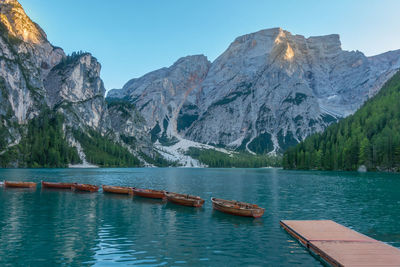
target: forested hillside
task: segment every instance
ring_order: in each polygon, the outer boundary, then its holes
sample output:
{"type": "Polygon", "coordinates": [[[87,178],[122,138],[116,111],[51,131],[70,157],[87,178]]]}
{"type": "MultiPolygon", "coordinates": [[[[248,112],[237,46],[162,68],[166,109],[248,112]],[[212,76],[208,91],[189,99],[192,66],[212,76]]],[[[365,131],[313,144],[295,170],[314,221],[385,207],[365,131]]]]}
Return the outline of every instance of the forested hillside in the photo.
{"type": "MultiPolygon", "coordinates": [[[[22,134],[23,136],[19,144],[11,147],[0,154],[0,167],[20,166],[21,167],[65,167],[69,164],[76,164],[81,162],[76,148],[70,147],[64,135],[63,127],[64,117],[60,114],[55,113],[45,109],[44,112],[30,121],[27,126],[27,132],[22,134]]],[[[24,128],[20,127],[21,132],[24,132],[24,128]]],[[[0,129],[4,128],[0,123],[0,129]]],[[[0,148],[6,148],[0,145],[0,148]]]]}
{"type": "Polygon", "coordinates": [[[289,169],[309,169],[332,170],[357,170],[360,165],[364,165],[371,171],[375,170],[400,171],[400,71],[386,83],[378,94],[369,100],[353,115],[329,127],[322,133],[314,134],[296,146],[287,150],[284,155],[283,162],[284,168],[289,169]]]}
{"type": "MultiPolygon", "coordinates": [[[[81,160],[75,147],[71,147],[67,140],[63,126],[65,119],[62,114],[49,110],[44,108],[44,112],[30,121],[25,129],[20,127],[22,134],[22,139],[19,143],[0,153],[0,167],[11,167],[16,166],[33,168],[42,167],[49,168],[68,167],[69,164],[80,164],[81,160]]],[[[85,153],[88,162],[103,167],[134,167],[141,166],[140,161],[125,148],[108,137],[91,130],[85,133],[78,130],[73,130],[74,138],[79,141],[85,153]]],[[[3,131],[4,127],[0,122],[0,137],[3,131]]],[[[0,149],[4,149],[4,145],[0,142],[0,149]]]]}
{"type": "Polygon", "coordinates": [[[239,153],[235,153],[231,155],[211,149],[200,149],[191,147],[188,151],[187,154],[194,158],[198,160],[209,167],[216,168],[250,168],[273,167],[281,167],[281,156],[258,155],[254,155],[247,153],[243,152],[239,153]]]}
{"type": "Polygon", "coordinates": [[[103,167],[136,167],[141,166],[140,161],[125,148],[120,145],[120,144],[113,141],[112,138],[102,135],[93,130],[89,130],[87,134],[81,131],[75,130],[73,133],[76,140],[78,140],[82,147],[86,156],[86,159],[91,163],[103,167]]]}

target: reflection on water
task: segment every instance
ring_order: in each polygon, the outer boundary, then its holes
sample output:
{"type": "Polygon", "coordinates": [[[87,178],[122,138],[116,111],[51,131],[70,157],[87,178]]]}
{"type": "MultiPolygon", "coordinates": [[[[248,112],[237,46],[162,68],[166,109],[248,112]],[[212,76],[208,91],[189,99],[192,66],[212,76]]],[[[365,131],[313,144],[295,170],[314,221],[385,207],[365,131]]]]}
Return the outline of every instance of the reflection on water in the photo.
{"type": "Polygon", "coordinates": [[[106,266],[145,265],[156,266],[161,265],[218,266],[223,265],[322,266],[279,227],[279,219],[331,219],[378,239],[400,247],[400,212],[398,208],[400,201],[400,180],[399,175],[314,172],[291,172],[272,169],[187,169],[169,168],[165,169],[13,170],[0,170],[1,179],[32,181],[40,180],[130,186],[168,190],[202,196],[206,201],[203,208],[193,208],[167,203],[161,200],[100,193],[75,193],[68,190],[26,189],[0,189],[0,266],[26,265],[31,266],[73,265],[106,266]],[[255,203],[266,209],[264,217],[257,219],[238,217],[212,210],[211,196],[255,203]]]}
{"type": "Polygon", "coordinates": [[[136,201],[141,203],[146,204],[146,203],[152,205],[162,205],[166,204],[167,201],[164,199],[159,199],[147,198],[138,196],[134,196],[133,199],[133,201],[136,201]]]}
{"type": "Polygon", "coordinates": [[[265,224],[262,222],[264,222],[263,218],[253,218],[236,216],[228,215],[219,211],[213,210],[212,213],[212,218],[222,224],[232,225],[237,226],[244,225],[261,226],[261,227],[265,224]]]}
{"type": "Polygon", "coordinates": [[[199,214],[200,212],[204,212],[204,208],[202,207],[190,207],[184,206],[169,202],[166,202],[165,208],[175,214],[199,214]]]}

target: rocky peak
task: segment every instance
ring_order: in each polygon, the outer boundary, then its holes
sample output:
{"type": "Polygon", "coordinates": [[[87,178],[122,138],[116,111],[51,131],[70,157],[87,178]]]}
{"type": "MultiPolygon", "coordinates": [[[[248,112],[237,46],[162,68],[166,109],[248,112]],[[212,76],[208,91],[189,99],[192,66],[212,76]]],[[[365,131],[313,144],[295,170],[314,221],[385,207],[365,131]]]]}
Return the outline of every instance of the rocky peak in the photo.
{"type": "Polygon", "coordinates": [[[53,47],[48,41],[45,32],[35,23],[29,18],[18,1],[14,0],[0,0],[0,39],[3,38],[0,42],[2,46],[3,53],[12,54],[14,58],[19,58],[20,66],[27,71],[33,72],[25,77],[33,87],[38,88],[42,87],[40,80],[46,77],[52,67],[56,65],[65,57],[65,53],[61,48],[53,47]]]}
{"type": "Polygon", "coordinates": [[[201,142],[245,147],[257,153],[261,147],[276,151],[283,147],[300,140],[314,132],[323,130],[329,123],[354,112],[362,103],[376,92],[388,78],[392,76],[399,67],[399,54],[395,52],[374,57],[369,59],[362,52],[346,51],[341,50],[340,36],[336,34],[306,38],[301,35],[294,35],[280,28],[273,28],[238,37],[221,56],[214,61],[202,85],[201,105],[202,109],[198,120],[192,124],[186,133],[189,139],[201,142]]]}
{"type": "Polygon", "coordinates": [[[7,28],[9,34],[23,41],[28,43],[39,44],[47,41],[47,37],[44,31],[35,23],[28,17],[20,4],[17,0],[0,0],[0,16],[2,24],[7,28]]]}
{"type": "Polygon", "coordinates": [[[320,51],[320,53],[336,53],[341,51],[341,46],[340,37],[338,34],[334,34],[322,36],[313,36],[306,38],[302,35],[293,35],[289,32],[280,28],[270,28],[272,29],[267,29],[237,37],[227,50],[226,52],[248,52],[247,56],[266,55],[271,54],[275,49],[283,53],[283,59],[289,60],[293,58],[295,50],[315,49],[320,51]]]}
{"type": "Polygon", "coordinates": [[[261,40],[262,39],[271,41],[272,43],[274,42],[281,37],[283,37],[287,31],[285,31],[281,28],[276,27],[278,28],[273,28],[261,30],[253,33],[243,35],[238,37],[234,40],[233,44],[244,44],[248,42],[248,41],[252,42],[257,39],[261,40]]]}
{"type": "Polygon", "coordinates": [[[191,83],[193,84],[197,84],[199,80],[204,79],[211,64],[204,55],[195,55],[193,56],[189,56],[178,59],[173,65],[168,68],[163,68],[149,73],[139,78],[132,79],[126,83],[122,89],[114,89],[109,91],[107,97],[112,98],[118,98],[129,97],[136,98],[134,102],[139,100],[150,92],[158,92],[167,95],[176,95],[176,89],[185,88],[191,83]]]}
{"type": "Polygon", "coordinates": [[[75,103],[89,100],[98,96],[104,97],[105,91],[104,85],[100,77],[101,65],[92,55],[88,53],[76,54],[67,57],[51,70],[44,83],[47,93],[47,101],[50,107],[63,102],[75,103]]]}
{"type": "MultiPolygon", "coordinates": [[[[87,53],[65,56],[62,49],[53,47],[40,27],[30,20],[17,0],[0,0],[0,101],[0,117],[13,112],[13,117],[3,119],[2,124],[8,126],[16,122],[23,124],[38,114],[45,103],[52,109],[64,115],[66,129],[71,128],[84,131],[89,129],[104,134],[114,133],[114,138],[141,147],[151,150],[150,141],[167,146],[177,140],[181,143],[191,144],[195,141],[204,144],[212,144],[259,153],[279,152],[315,132],[321,131],[334,121],[353,112],[387,80],[400,66],[400,51],[369,58],[360,52],[342,51],[339,35],[328,35],[307,38],[301,35],[294,35],[280,28],[267,29],[238,37],[230,45],[212,64],[204,55],[187,56],[179,59],[169,67],[163,68],[127,82],[122,89],[109,91],[107,104],[104,99],[105,89],[100,76],[101,66],[93,56],[87,53]]],[[[18,143],[18,132],[8,127],[9,137],[8,143],[18,143]]]]}
{"type": "Polygon", "coordinates": [[[201,54],[199,55],[190,55],[179,59],[170,67],[173,69],[177,67],[184,66],[191,67],[189,66],[199,65],[203,66],[206,65],[206,66],[210,64],[206,56],[205,56],[201,54]]]}
{"type": "Polygon", "coordinates": [[[86,162],[85,149],[79,138],[101,138],[98,134],[124,146],[132,153],[143,148],[148,154],[153,155],[151,143],[147,140],[146,134],[140,135],[140,132],[144,132],[140,114],[128,110],[124,103],[114,103],[109,109],[104,99],[105,91],[104,85],[100,77],[101,65],[90,53],[74,53],[67,57],[62,49],[51,45],[42,29],[27,16],[17,0],[0,0],[0,126],[0,130],[3,140],[0,140],[0,155],[6,153],[8,149],[16,145],[25,138],[30,120],[47,112],[51,116],[61,114],[63,118],[63,127],[65,140],[72,146],[76,147],[79,155],[84,163],[86,162]],[[121,135],[126,136],[128,144],[121,140],[121,135]],[[142,143],[150,143],[149,145],[141,146],[142,143]],[[112,125],[110,118],[114,119],[112,125]],[[138,140],[134,144],[132,140],[138,140]]]}
{"type": "Polygon", "coordinates": [[[318,56],[322,58],[329,58],[334,57],[343,52],[341,45],[340,36],[337,34],[330,34],[332,35],[320,36],[316,36],[307,38],[306,41],[307,49],[312,53],[308,53],[317,56],[318,56]]]}
{"type": "Polygon", "coordinates": [[[107,98],[128,98],[130,102],[134,103],[143,116],[149,128],[158,127],[160,133],[165,132],[170,136],[175,136],[179,130],[177,122],[180,111],[188,105],[192,111],[198,108],[196,106],[200,89],[200,85],[205,78],[211,65],[207,58],[203,55],[193,55],[184,57],[177,60],[172,66],[154,71],[139,78],[130,81],[120,90],[111,90],[108,94],[107,98]]]}
{"type": "Polygon", "coordinates": [[[379,55],[373,56],[368,58],[371,62],[377,65],[382,64],[386,64],[398,66],[400,69],[400,50],[396,50],[394,51],[389,51],[385,53],[379,55]]]}

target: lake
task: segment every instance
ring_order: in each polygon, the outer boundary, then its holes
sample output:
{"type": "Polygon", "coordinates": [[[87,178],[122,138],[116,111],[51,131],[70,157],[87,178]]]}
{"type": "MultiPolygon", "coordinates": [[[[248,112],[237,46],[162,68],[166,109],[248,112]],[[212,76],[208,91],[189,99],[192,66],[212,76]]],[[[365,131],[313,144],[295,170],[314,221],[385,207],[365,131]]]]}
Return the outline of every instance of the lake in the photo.
{"type": "Polygon", "coordinates": [[[174,168],[140,168],[136,169],[0,169],[0,180],[29,181],[56,181],[143,187],[198,195],[206,200],[204,207],[199,209],[168,204],[161,201],[99,193],[76,193],[68,191],[41,190],[40,185],[36,190],[22,189],[0,189],[0,266],[49,266],[53,265],[76,266],[119,266],[132,265],[157,266],[323,266],[278,225],[281,219],[330,219],[376,239],[400,248],[400,175],[381,173],[365,173],[298,171],[288,171],[276,169],[196,169],[174,168]],[[266,209],[264,216],[259,219],[237,217],[212,210],[211,196],[254,203],[266,209]]]}

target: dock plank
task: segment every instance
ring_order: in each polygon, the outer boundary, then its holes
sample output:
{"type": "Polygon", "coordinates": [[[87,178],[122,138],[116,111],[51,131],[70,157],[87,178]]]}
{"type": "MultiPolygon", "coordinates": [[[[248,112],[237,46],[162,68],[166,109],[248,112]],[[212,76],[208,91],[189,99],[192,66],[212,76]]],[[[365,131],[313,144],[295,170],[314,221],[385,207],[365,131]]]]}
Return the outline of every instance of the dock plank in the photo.
{"type": "Polygon", "coordinates": [[[396,266],[400,266],[400,250],[387,244],[376,240],[330,220],[312,220],[307,221],[281,221],[281,226],[290,234],[304,245],[313,253],[332,266],[360,267],[383,266],[391,267],[396,266]]]}

